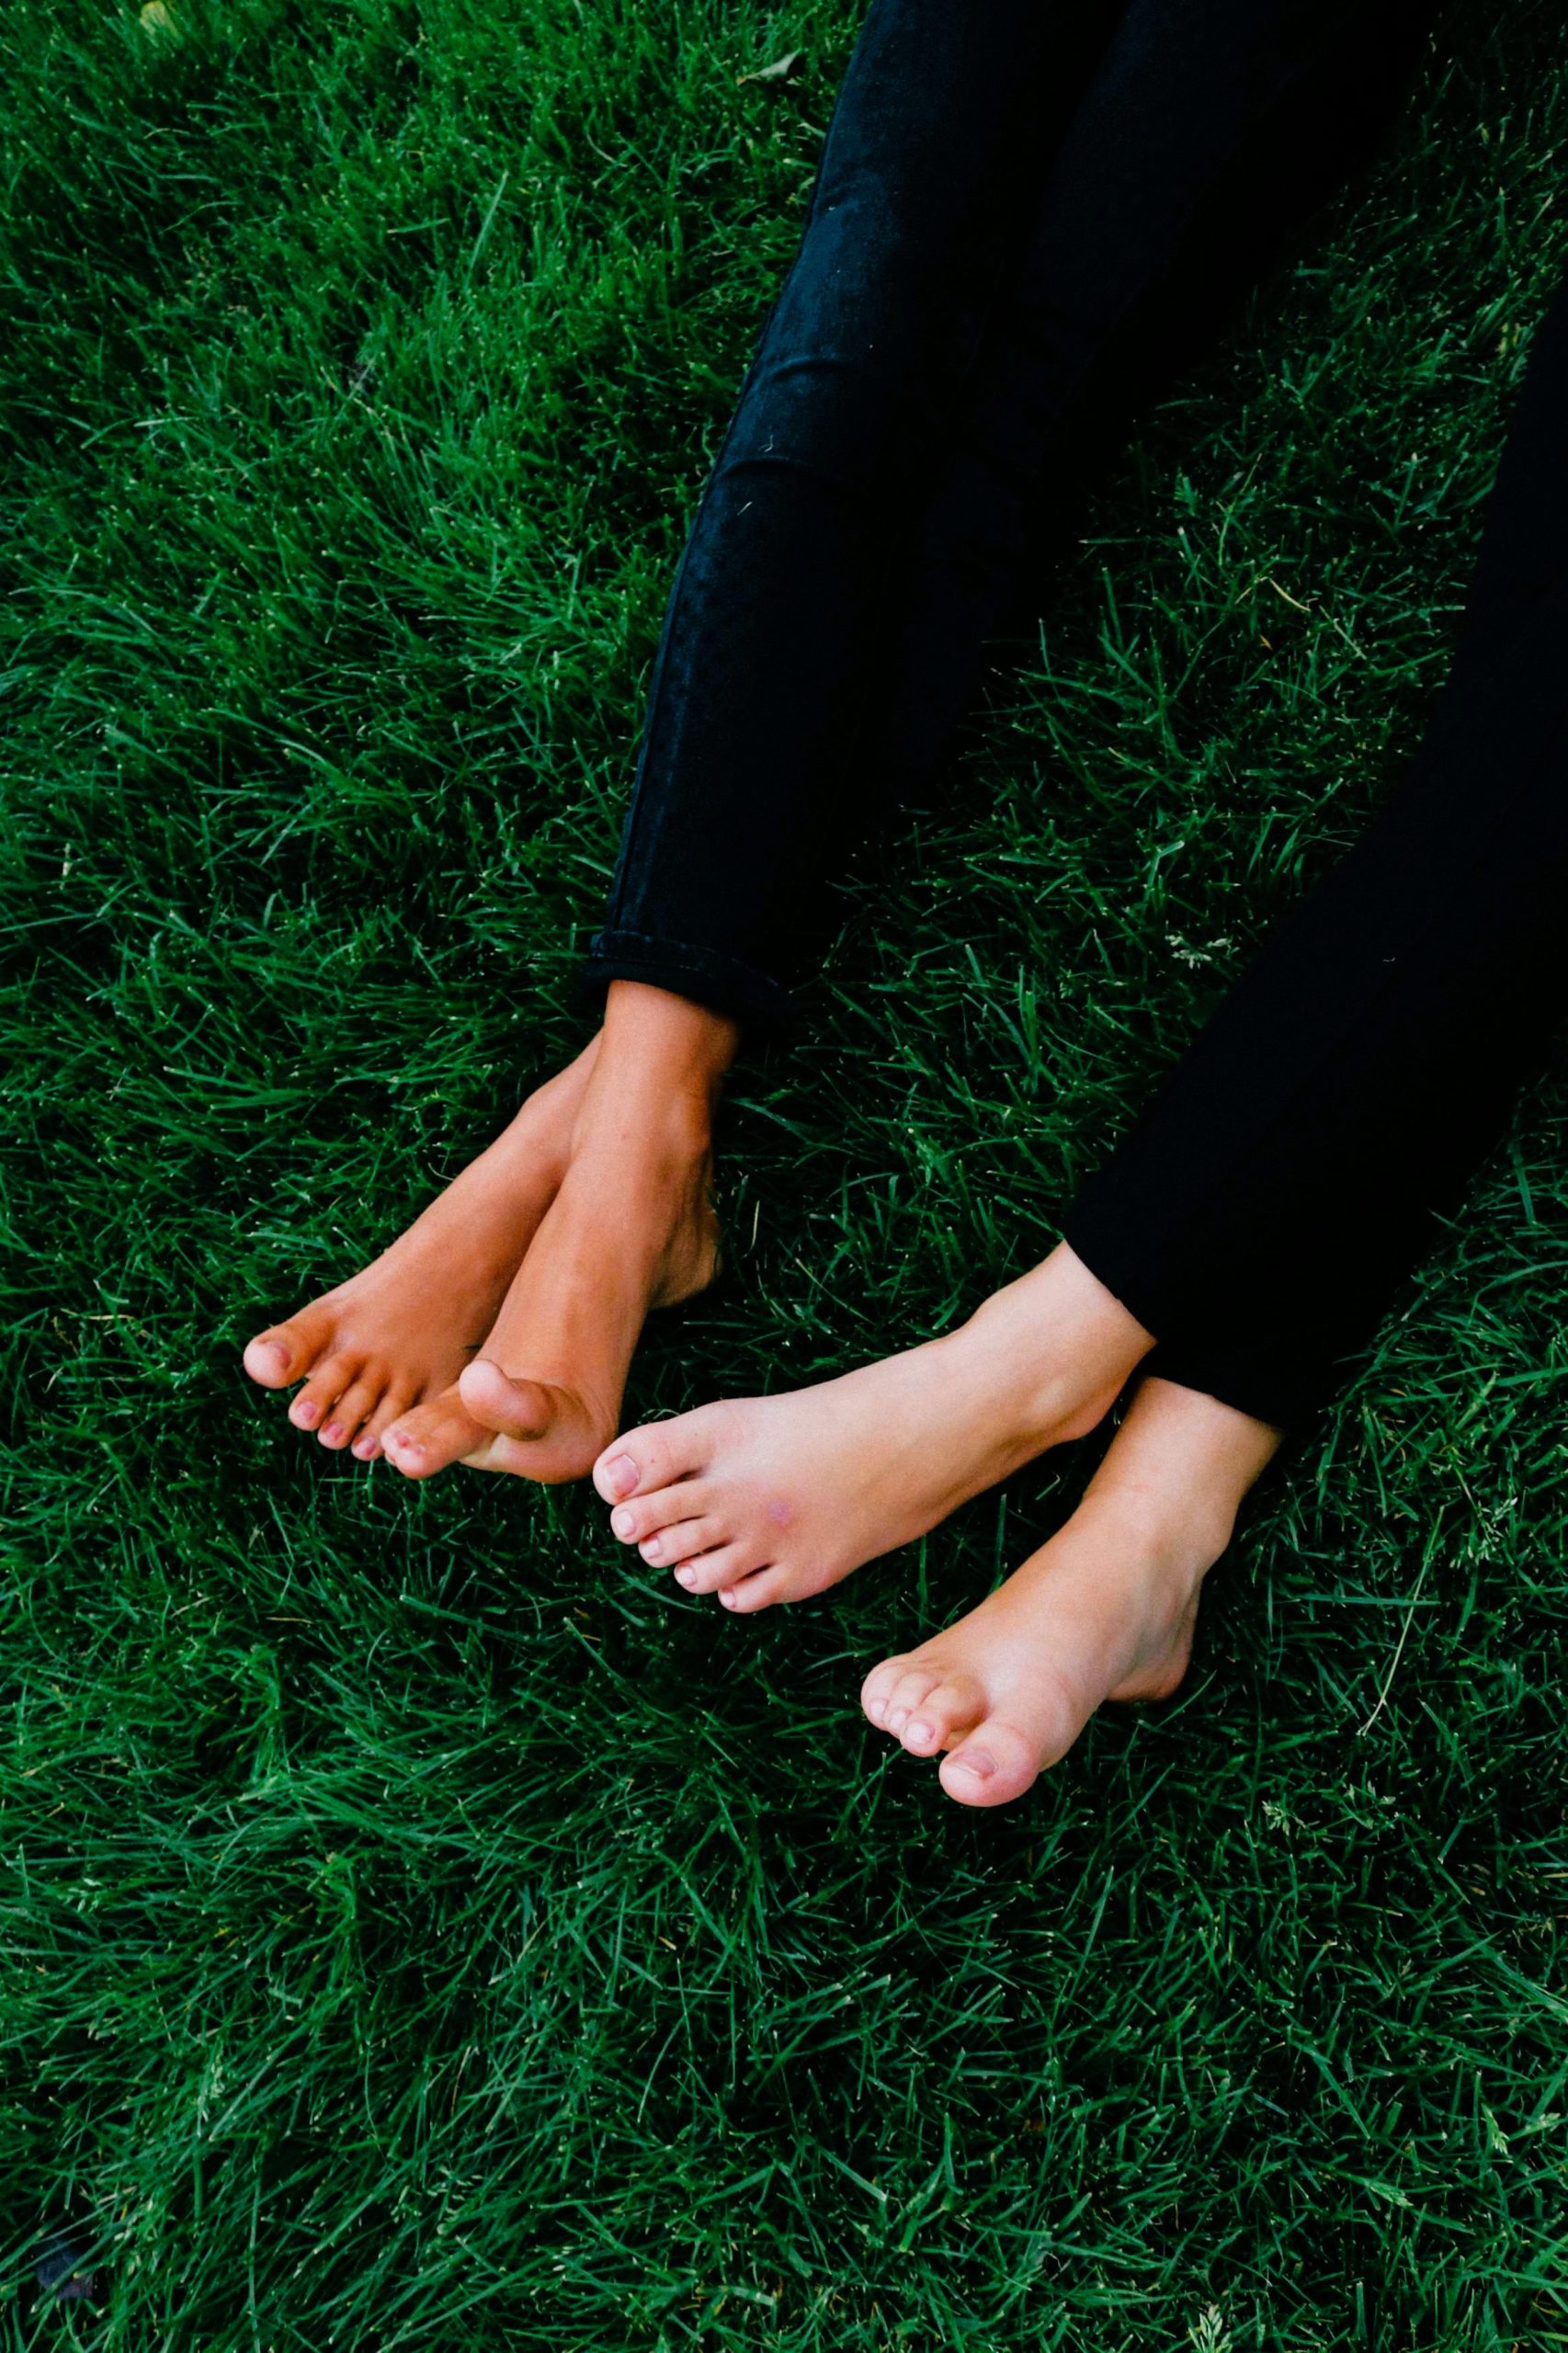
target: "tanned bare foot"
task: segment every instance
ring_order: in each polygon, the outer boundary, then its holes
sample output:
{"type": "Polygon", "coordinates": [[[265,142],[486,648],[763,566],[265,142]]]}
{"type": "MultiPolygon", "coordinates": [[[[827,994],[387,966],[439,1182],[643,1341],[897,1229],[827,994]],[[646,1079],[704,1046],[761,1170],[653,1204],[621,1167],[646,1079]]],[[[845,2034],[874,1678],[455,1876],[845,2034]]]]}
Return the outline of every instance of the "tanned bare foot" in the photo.
{"type": "Polygon", "coordinates": [[[305,1383],[288,1409],[290,1421],[332,1450],[347,1449],[363,1461],[380,1454],[388,1427],[419,1400],[448,1391],[491,1327],[507,1288],[565,1176],[574,1128],[598,1054],[597,1037],[572,1063],[530,1096],[505,1131],[370,1265],[283,1323],[269,1326],[249,1341],[242,1360],[250,1377],[268,1389],[305,1383]]]}
{"type": "Polygon", "coordinates": [[[1279,1432],[1208,1397],[1151,1377],[1143,1382],[1079,1508],[1060,1532],[957,1624],[912,1653],[884,1661],[867,1679],[860,1697],[868,1718],[921,1757],[946,1751],[939,1776],[948,1794],[969,1806],[995,1806],[1017,1798],[1065,1753],[1102,1701],[1159,1700],[1175,1691],[1187,1668],[1202,1578],[1228,1543],[1239,1503],[1279,1444],[1279,1432]]]}
{"type": "Polygon", "coordinates": [[[718,1403],[618,1438],[594,1466],[595,1485],[613,1508],[611,1529],[694,1593],[718,1592],[726,1608],[744,1612],[821,1592],[864,1562],[926,1533],[961,1504],[1058,1442],[1085,1434],[1105,1415],[1153,1338],[1063,1243],[1029,1274],[999,1291],[953,1334],[828,1382],[771,1397],[718,1403]]]}
{"type": "Polygon", "coordinates": [[[565,1171],[475,1360],[452,1385],[385,1429],[387,1459],[409,1477],[425,1477],[456,1461],[552,1483],[585,1475],[616,1426],[627,1369],[647,1313],[693,1295],[711,1279],[718,1257],[717,1227],[709,1197],[712,1116],[719,1081],[739,1041],[735,1025],[665,991],[618,982],[611,987],[599,1052],[573,1125],[565,1171]]]}

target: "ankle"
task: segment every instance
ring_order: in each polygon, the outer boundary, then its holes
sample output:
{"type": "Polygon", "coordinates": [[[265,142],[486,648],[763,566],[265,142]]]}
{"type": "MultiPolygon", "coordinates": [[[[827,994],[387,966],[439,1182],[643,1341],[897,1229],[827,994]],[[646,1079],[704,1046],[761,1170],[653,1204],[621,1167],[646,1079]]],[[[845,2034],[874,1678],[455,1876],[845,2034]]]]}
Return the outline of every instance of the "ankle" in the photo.
{"type": "Polygon", "coordinates": [[[1142,1483],[1135,1474],[1105,1478],[1098,1472],[1083,1496],[1078,1514],[1113,1540],[1119,1557],[1139,1561],[1154,1574],[1168,1574],[1184,1588],[1195,1572],[1201,1574],[1222,1555],[1231,1540],[1243,1495],[1233,1488],[1196,1479],[1183,1490],[1173,1490],[1157,1482],[1142,1483]]]}
{"type": "Polygon", "coordinates": [[[1205,1393],[1150,1376],[1141,1385],[1084,1499],[1117,1512],[1153,1545],[1165,1545],[1184,1555],[1197,1551],[1216,1559],[1231,1539],[1242,1503],[1281,1442],[1279,1431],[1205,1393]]]}
{"type": "Polygon", "coordinates": [[[705,1166],[711,1161],[714,1103],[710,1090],[674,1082],[643,1067],[623,1076],[607,1061],[600,1063],[597,1078],[577,1112],[570,1135],[568,1160],[573,1167],[590,1161],[608,1161],[623,1172],[636,1165],[649,1166],[665,1178],[705,1166]]]}
{"type": "Polygon", "coordinates": [[[703,1102],[710,1114],[721,1081],[739,1049],[739,1024],[671,991],[619,980],[608,991],[597,1066],[613,1070],[619,1084],[634,1084],[651,1091],[703,1102]]]}
{"type": "Polygon", "coordinates": [[[1047,1445],[1081,1438],[1098,1425],[1153,1343],[1153,1338],[1063,1244],[1036,1268],[987,1298],[953,1337],[1006,1383],[1009,1411],[1016,1415],[1021,1463],[1047,1445]]]}

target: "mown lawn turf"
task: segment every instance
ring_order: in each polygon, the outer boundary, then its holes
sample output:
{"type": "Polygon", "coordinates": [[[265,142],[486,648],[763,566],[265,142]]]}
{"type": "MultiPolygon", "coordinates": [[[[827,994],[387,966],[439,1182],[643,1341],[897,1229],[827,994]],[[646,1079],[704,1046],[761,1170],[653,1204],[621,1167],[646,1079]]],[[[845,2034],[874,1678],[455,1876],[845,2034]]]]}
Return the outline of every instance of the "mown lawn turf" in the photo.
{"type": "MultiPolygon", "coordinates": [[[[9,1350],[0,1768],[0,2280],[7,2345],[155,2348],[1104,2348],[1454,2353],[1565,2344],[1564,1621],[1568,1086],[1550,1077],[1330,1416],[1267,1483],[1211,1586],[1188,1688],[1161,1710],[1108,1713],[1026,1803],[977,1818],[861,1722],[855,1693],[869,1665],[953,1615],[1062,1517],[1096,1449],[1049,1461],[824,1601],[738,1624],[623,1554],[592,1496],[454,1472],[422,1489],[323,1453],[239,1374],[242,1338],[379,1247],[585,1032],[570,980],[609,869],[668,579],[754,336],[789,255],[858,11],[814,0],[761,14],[727,0],[165,2],[166,17],[48,0],[7,11],[3,86],[4,1004],[9,1350]]],[[[1479,515],[1531,331],[1563,258],[1568,66],[1555,9],[1461,10],[1383,159],[1128,449],[934,804],[854,883],[799,1047],[747,1064],[728,1111],[721,1189],[733,1270],[638,1360],[629,1414],[824,1375],[940,1327],[1048,1246],[1065,1198],[1282,907],[1354,837],[1396,774],[1451,647],[1479,515]]]]}

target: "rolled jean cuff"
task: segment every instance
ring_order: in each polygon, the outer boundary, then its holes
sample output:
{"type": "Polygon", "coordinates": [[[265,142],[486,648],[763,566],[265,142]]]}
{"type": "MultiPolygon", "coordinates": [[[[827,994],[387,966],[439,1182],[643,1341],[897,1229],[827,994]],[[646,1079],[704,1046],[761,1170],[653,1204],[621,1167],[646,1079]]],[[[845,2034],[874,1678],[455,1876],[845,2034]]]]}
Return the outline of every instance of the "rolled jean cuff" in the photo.
{"type": "Polygon", "coordinates": [[[1327,1404],[1335,1385],[1335,1367],[1308,1348],[1291,1348],[1285,1361],[1265,1301],[1257,1302],[1264,1328],[1255,1336],[1204,1334],[1163,1293],[1157,1278],[1137,1263],[1136,1249],[1121,1246],[1096,1216],[1073,1212],[1061,1226],[1062,1237],[1089,1271],[1155,1339],[1155,1347],[1142,1361],[1139,1371],[1212,1397],[1226,1406],[1290,1434],[1301,1431],[1327,1404]]]}
{"type": "Polygon", "coordinates": [[[790,993],[768,974],[745,961],[699,945],[666,939],[627,929],[606,929],[591,939],[587,960],[579,976],[584,994],[600,996],[613,980],[622,979],[665,989],[752,1028],[780,1029],[792,1022],[796,1011],[790,993]]]}

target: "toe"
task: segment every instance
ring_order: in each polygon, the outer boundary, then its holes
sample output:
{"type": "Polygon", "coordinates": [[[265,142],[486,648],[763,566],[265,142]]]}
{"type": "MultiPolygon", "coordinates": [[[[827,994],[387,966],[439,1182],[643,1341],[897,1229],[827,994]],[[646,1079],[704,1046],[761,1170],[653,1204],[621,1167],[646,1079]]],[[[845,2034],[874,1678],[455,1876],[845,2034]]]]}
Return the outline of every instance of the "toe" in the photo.
{"type": "Polygon", "coordinates": [[[907,1657],[896,1656],[879,1664],[864,1680],[860,1695],[862,1709],[870,1722],[880,1728],[885,1727],[889,1702],[893,1689],[908,1665],[907,1657]]]}
{"type": "Polygon", "coordinates": [[[363,1373],[333,1405],[327,1419],[318,1430],[319,1443],[336,1451],[349,1445],[363,1424],[374,1411],[383,1392],[385,1382],[381,1377],[363,1373]]]}
{"type": "Polygon", "coordinates": [[[885,1728],[896,1736],[902,1734],[905,1724],[928,1694],[937,1686],[941,1678],[934,1668],[915,1665],[907,1666],[894,1685],[889,1698],[884,1721],[885,1728]]]}
{"type": "Polygon", "coordinates": [[[722,1590],[763,1565],[763,1558],[751,1544],[737,1540],[685,1562],[674,1571],[676,1579],[689,1593],[704,1595],[722,1590]]]}
{"type": "Polygon", "coordinates": [[[350,1451],[358,1461],[370,1461],[381,1456],[383,1437],[388,1428],[413,1407],[414,1393],[405,1386],[389,1389],[351,1446],[350,1451]]]}
{"type": "Polygon", "coordinates": [[[546,1404],[545,1427],[533,1438],[524,1438],[479,1426],[479,1442],[462,1457],[470,1467],[522,1477],[538,1483],[555,1484],[575,1481],[587,1475],[601,1442],[602,1422],[596,1423],[592,1402],[559,1385],[538,1384],[546,1404]]]}
{"type": "Polygon", "coordinates": [[[752,1614],[789,1597],[791,1587],[790,1571],[778,1565],[768,1565],[750,1573],[722,1590],[719,1597],[722,1605],[737,1614],[752,1614]]]}
{"type": "Polygon", "coordinates": [[[643,1560],[653,1565],[663,1566],[682,1563],[700,1554],[720,1549],[729,1541],[733,1531],[716,1517],[707,1516],[676,1522],[645,1539],[638,1548],[643,1560]]]}
{"type": "Polygon", "coordinates": [[[298,1427],[307,1430],[314,1429],[329,1416],[329,1411],[352,1386],[360,1368],[358,1358],[342,1353],[330,1356],[315,1370],[288,1409],[288,1418],[298,1427]]]}
{"type": "Polygon", "coordinates": [[[961,1803],[981,1807],[995,1806],[1021,1796],[1035,1781],[1044,1761],[1036,1745],[1024,1731],[1004,1718],[984,1718],[968,1737],[942,1759],[938,1773],[946,1792],[961,1803]]]}
{"type": "MultiPolygon", "coordinates": [[[[688,1479],[616,1507],[610,1514],[610,1529],[622,1542],[641,1542],[678,1522],[710,1516],[714,1493],[710,1483],[688,1479]]],[[[662,1557],[671,1561],[684,1555],[671,1552],[662,1557]]],[[[716,1535],[710,1541],[722,1540],[716,1535]]]]}
{"type": "Polygon", "coordinates": [[[612,1440],[593,1466],[594,1484],[605,1501],[618,1505],[635,1495],[645,1495],[705,1468],[712,1429],[707,1408],[664,1422],[644,1426],[612,1440]]]}
{"type": "Polygon", "coordinates": [[[260,1384],[271,1388],[281,1386],[297,1377],[293,1369],[297,1359],[296,1348],[279,1329],[259,1335],[250,1340],[244,1350],[242,1363],[247,1375],[260,1384]]]}
{"type": "Polygon", "coordinates": [[[520,1476],[540,1483],[560,1483],[586,1474],[597,1439],[587,1430],[586,1407],[567,1391],[552,1387],[546,1392],[550,1405],[549,1422],[541,1439],[522,1440],[482,1426],[469,1412],[457,1384],[398,1418],[384,1433],[381,1443],[386,1458],[408,1477],[424,1478],[459,1460],[470,1468],[520,1476]]]}
{"type": "Polygon", "coordinates": [[[454,1386],[401,1415],[381,1432],[381,1447],[387,1460],[406,1477],[425,1478],[493,1442],[494,1434],[472,1420],[454,1386]]]}
{"type": "Polygon", "coordinates": [[[951,1745],[984,1717],[986,1693],[973,1677],[960,1677],[938,1683],[916,1705],[902,1730],[903,1745],[915,1755],[930,1755],[951,1745]]]}
{"type": "Polygon", "coordinates": [[[463,1369],[458,1383],[459,1395],[473,1421],[488,1431],[521,1441],[537,1440],[549,1431],[555,1411],[551,1392],[537,1381],[512,1375],[490,1358],[479,1358],[463,1369]]]}
{"type": "Polygon", "coordinates": [[[334,1317],[324,1302],[305,1309],[298,1315],[255,1336],[245,1347],[242,1360],[245,1372],[261,1385],[273,1388],[287,1385],[304,1377],[330,1345],[334,1317]]]}

